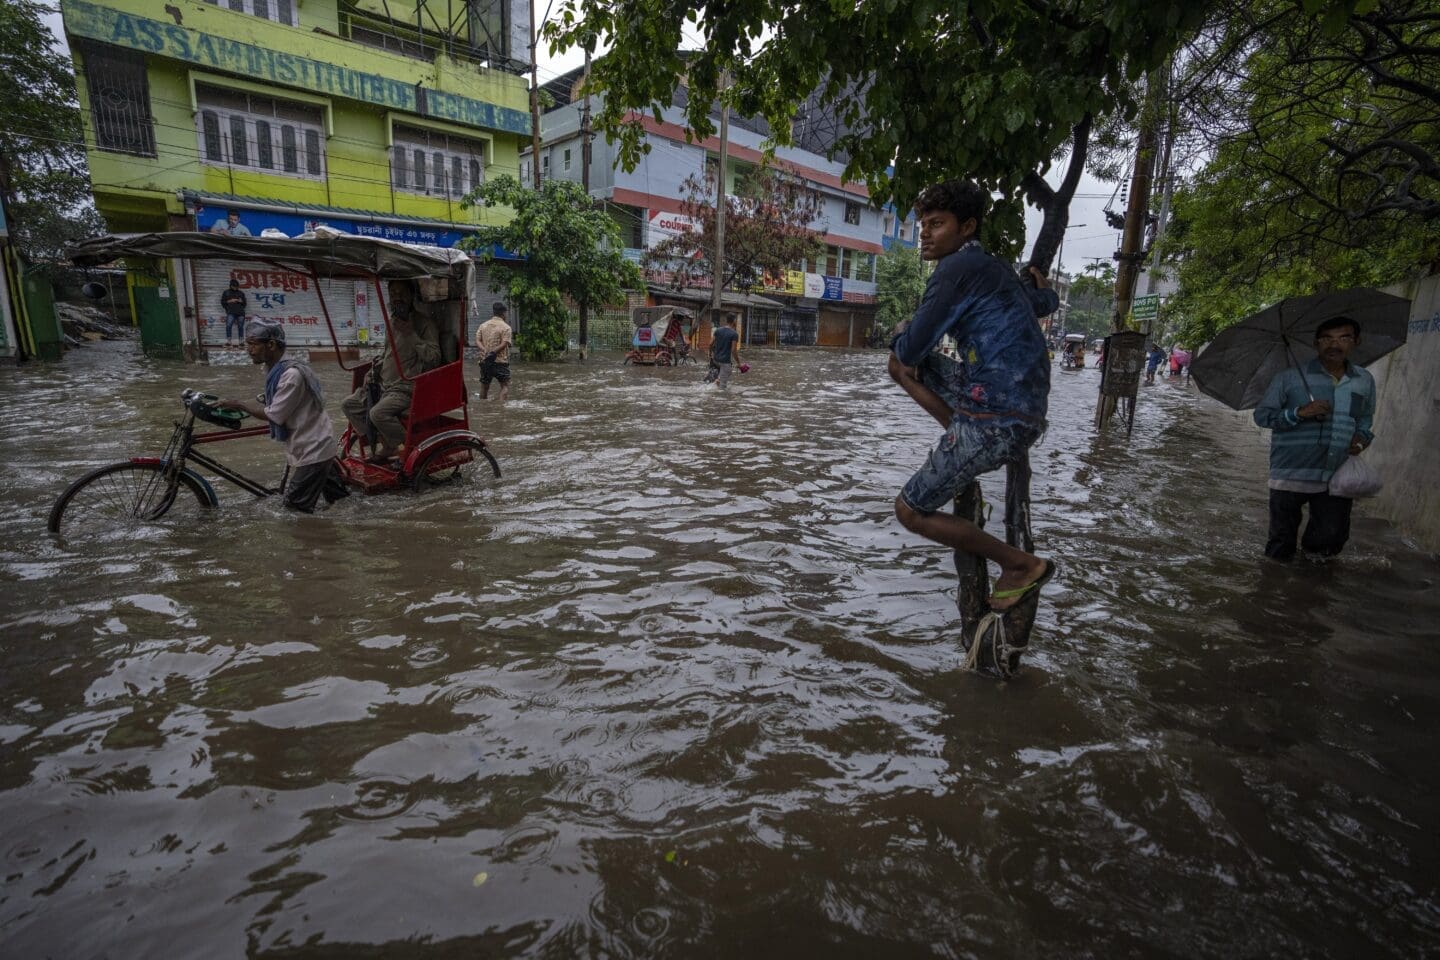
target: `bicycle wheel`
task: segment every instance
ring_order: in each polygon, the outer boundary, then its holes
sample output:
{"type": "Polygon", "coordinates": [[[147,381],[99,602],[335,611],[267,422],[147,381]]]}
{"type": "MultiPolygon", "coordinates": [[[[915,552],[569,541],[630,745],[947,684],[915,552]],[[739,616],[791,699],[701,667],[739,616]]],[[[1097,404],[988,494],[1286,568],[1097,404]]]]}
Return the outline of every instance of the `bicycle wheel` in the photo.
{"type": "Polygon", "coordinates": [[[461,480],[462,466],[481,459],[487,462],[494,476],[498,478],[502,474],[498,463],[486,447],[474,440],[460,440],[446,445],[432,452],[421,461],[411,481],[415,490],[422,491],[461,480]],[[477,456],[467,459],[461,455],[465,450],[477,456]]]}
{"type": "Polygon", "coordinates": [[[134,462],[126,461],[101,467],[76,480],[59,498],[50,512],[48,526],[50,532],[72,531],[82,525],[88,528],[128,528],[152,522],[164,515],[179,501],[193,512],[207,510],[213,505],[210,493],[200,481],[186,473],[181,473],[173,485],[166,482],[161,464],[154,462],[134,462]],[[181,488],[191,495],[180,499],[181,488]]]}

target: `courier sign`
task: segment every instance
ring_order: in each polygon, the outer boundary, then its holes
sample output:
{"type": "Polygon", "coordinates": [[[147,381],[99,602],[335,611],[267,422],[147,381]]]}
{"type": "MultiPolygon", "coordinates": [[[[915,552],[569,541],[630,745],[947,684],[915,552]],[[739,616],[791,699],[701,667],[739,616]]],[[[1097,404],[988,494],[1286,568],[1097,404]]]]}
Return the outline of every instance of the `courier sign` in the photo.
{"type": "Polygon", "coordinates": [[[252,78],[366,102],[402,111],[445,119],[472,126],[523,134],[530,133],[530,115],[519,111],[289,53],[281,52],[117,11],[80,0],[64,0],[65,25],[72,34],[118,46],[183,61],[252,78]]]}

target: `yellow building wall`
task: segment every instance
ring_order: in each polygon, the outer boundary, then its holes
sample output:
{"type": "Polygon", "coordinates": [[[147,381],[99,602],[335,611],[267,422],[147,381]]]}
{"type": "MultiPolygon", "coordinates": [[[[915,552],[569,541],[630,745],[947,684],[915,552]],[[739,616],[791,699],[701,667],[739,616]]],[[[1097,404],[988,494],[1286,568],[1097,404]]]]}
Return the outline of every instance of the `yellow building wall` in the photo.
{"type": "Polygon", "coordinates": [[[163,215],[184,212],[177,194],[185,189],[414,216],[459,224],[508,221],[508,211],[462,209],[457,201],[392,191],[390,184],[390,128],[396,121],[489,142],[485,178],[519,173],[519,151],[529,136],[528,94],[524,79],[439,55],[432,64],[317,33],[314,28],[336,30],[337,18],[334,0],[309,0],[300,5],[301,27],[293,28],[195,0],[173,0],[166,5],[180,15],[181,24],[154,18],[163,6],[150,0],[63,0],[67,33],[145,53],[157,157],[144,157],[98,150],[93,133],[83,53],[72,44],[97,204],[115,229],[163,229],[163,215]],[[236,86],[275,97],[328,106],[325,181],[202,164],[193,97],[194,82],[236,86]],[[334,67],[396,82],[382,88],[373,82],[358,88],[401,101],[420,84],[431,106],[430,115],[335,94],[339,73],[334,67]],[[219,68],[255,62],[255,52],[236,43],[289,59],[262,60],[259,74],[219,68]],[[325,78],[309,85],[275,79],[311,74],[325,78]],[[465,121],[480,111],[494,116],[490,127],[465,121]]]}

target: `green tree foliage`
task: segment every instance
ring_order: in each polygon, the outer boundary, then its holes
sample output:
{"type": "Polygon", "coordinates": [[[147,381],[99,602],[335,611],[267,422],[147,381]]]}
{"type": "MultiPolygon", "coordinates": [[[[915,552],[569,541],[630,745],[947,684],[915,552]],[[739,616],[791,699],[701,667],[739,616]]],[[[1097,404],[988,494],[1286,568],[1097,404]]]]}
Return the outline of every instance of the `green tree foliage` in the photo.
{"type": "Polygon", "coordinates": [[[869,0],[822,4],[753,0],[703,7],[652,0],[566,0],[548,34],[554,50],[606,42],[611,50],[593,67],[592,84],[607,94],[597,120],[619,147],[619,160],[631,169],[646,148],[638,112],[660,113],[683,73],[688,83],[687,123],[698,137],[710,136],[714,128],[710,113],[725,73],[732,81],[722,98],[743,115],[764,117],[779,144],[789,143],[796,106],[819,88],[821,103],[843,122],[835,147],[849,158],[845,176],[867,183],[873,201],[908,208],[921,187],[946,177],[970,176],[1000,198],[987,221],[986,243],[999,255],[1015,257],[1024,238],[1022,196],[1046,210],[1045,225],[1030,261],[1048,269],[1061,235],[1093,120],[1135,116],[1135,81],[1159,64],[1198,27],[1210,4],[1185,0],[999,0],[943,4],[927,0],[869,0]],[[1074,135],[1071,167],[1057,197],[1041,176],[1074,135]],[[682,36],[703,20],[705,43],[699,51],[680,56],[682,36]]]}
{"type": "Polygon", "coordinates": [[[1114,298],[1115,266],[1108,262],[1094,262],[1087,266],[1081,274],[1072,281],[1068,295],[1069,309],[1065,323],[1066,333],[1084,332],[1089,340],[1103,337],[1111,333],[1112,307],[1114,298]]]}
{"type": "Polygon", "coordinates": [[[41,17],[50,9],[32,0],[7,0],[0,4],[0,176],[14,240],[26,257],[43,263],[61,259],[66,244],[103,231],[103,226],[92,204],[78,99],[69,57],[59,49],[41,17]]]}
{"type": "Polygon", "coordinates": [[[623,244],[619,226],[602,210],[596,208],[579,184],[562,180],[544,180],[539,191],[525,188],[513,177],[505,175],[487,182],[465,198],[463,205],[504,206],[514,210],[514,219],[505,226],[484,226],[461,244],[482,262],[492,265],[492,278],[521,316],[515,344],[525,358],[539,361],[552,358],[566,349],[565,330],[569,312],[565,301],[604,304],[623,301],[625,290],[644,288],[639,268],[622,255],[623,244]],[[519,265],[494,260],[494,245],[525,257],[519,265]]]}
{"type": "Polygon", "coordinates": [[[887,339],[899,322],[910,320],[919,306],[927,281],[925,266],[914,248],[897,242],[877,260],[875,333],[887,339]]]}
{"type": "Polygon", "coordinates": [[[1200,173],[1174,197],[1174,223],[1161,252],[1179,262],[1180,292],[1166,307],[1180,323],[1180,339],[1193,346],[1208,340],[1219,330],[1280,298],[1334,288],[1384,285],[1413,275],[1440,256],[1440,42],[1440,8],[1428,0],[1377,0],[1315,18],[1304,2],[1240,5],[1201,39],[1181,74],[1181,94],[1191,128],[1212,151],[1200,173]]]}
{"type": "MultiPolygon", "coordinates": [[[[803,259],[813,260],[824,254],[824,244],[810,226],[820,211],[819,195],[799,180],[764,164],[749,170],[736,180],[736,195],[726,194],[725,251],[722,288],[749,292],[766,280],[783,284],[786,270],[803,259]]],[[[680,288],[713,285],[717,221],[715,175],[702,179],[692,175],[683,184],[682,213],[695,221],[696,227],[666,238],[647,252],[642,263],[647,275],[657,281],[667,280],[680,288]]]]}

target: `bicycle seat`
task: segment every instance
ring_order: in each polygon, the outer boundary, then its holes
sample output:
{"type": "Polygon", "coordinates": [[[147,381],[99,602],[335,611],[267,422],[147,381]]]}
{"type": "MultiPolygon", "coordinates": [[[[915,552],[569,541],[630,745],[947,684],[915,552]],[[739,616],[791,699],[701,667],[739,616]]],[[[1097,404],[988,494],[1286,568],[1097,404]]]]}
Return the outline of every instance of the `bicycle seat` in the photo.
{"type": "Polygon", "coordinates": [[[249,415],[244,410],[218,409],[213,405],[220,401],[218,396],[187,390],[182,395],[182,402],[197,418],[212,424],[230,429],[239,429],[242,421],[249,415]]]}

